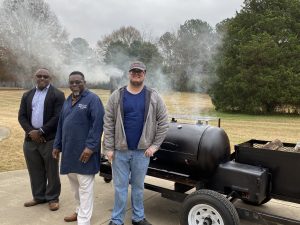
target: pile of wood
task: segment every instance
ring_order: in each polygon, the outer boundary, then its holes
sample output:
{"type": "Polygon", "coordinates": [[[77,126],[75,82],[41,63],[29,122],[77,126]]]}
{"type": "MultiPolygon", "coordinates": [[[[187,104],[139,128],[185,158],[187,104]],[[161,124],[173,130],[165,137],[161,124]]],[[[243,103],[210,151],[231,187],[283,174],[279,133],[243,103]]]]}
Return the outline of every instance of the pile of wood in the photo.
{"type": "Polygon", "coordinates": [[[264,149],[276,150],[281,151],[296,152],[300,153],[300,142],[298,142],[296,146],[294,148],[288,147],[284,147],[283,143],[278,139],[276,139],[272,141],[267,143],[261,147],[265,148],[264,149]]]}

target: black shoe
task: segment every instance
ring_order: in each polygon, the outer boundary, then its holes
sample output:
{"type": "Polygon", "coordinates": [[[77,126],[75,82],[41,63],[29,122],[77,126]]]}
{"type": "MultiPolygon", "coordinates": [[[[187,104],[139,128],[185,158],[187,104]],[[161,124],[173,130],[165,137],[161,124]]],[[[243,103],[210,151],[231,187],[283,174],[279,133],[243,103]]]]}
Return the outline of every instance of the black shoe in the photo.
{"type": "MultiPolygon", "coordinates": [[[[108,225],[118,225],[114,223],[115,222],[110,221],[108,225]]],[[[122,225],[124,225],[123,223],[122,225]]]]}
{"type": "Polygon", "coordinates": [[[132,224],[135,225],[153,225],[150,223],[144,218],[144,219],[138,222],[132,221],[132,224]]]}

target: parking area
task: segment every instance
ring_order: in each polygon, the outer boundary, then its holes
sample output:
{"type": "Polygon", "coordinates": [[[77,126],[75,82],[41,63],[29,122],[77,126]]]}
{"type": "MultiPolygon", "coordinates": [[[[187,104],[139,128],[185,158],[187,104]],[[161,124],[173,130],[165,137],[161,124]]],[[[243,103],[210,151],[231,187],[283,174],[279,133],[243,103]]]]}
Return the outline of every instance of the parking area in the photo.
{"type": "MultiPolygon", "coordinates": [[[[31,194],[28,174],[26,169],[17,171],[5,172],[0,173],[0,198],[2,202],[0,209],[0,217],[1,225],[45,225],[49,224],[64,225],[77,223],[65,223],[63,220],[64,217],[74,212],[74,203],[72,193],[66,176],[61,176],[62,184],[62,191],[60,201],[60,209],[54,212],[50,211],[47,204],[38,205],[33,207],[27,208],[23,207],[24,202],[31,199],[31,194]]],[[[148,220],[155,225],[179,225],[179,216],[181,204],[161,197],[159,193],[147,190],[145,190],[145,210],[148,220]]],[[[101,177],[96,176],[95,188],[94,193],[95,193],[94,210],[92,220],[92,225],[107,225],[109,221],[113,204],[113,190],[112,183],[105,183],[101,177]]],[[[254,209],[286,217],[300,220],[300,205],[276,200],[271,200],[269,203],[254,209]]],[[[173,184],[170,182],[150,177],[147,177],[147,182],[168,188],[171,188],[173,184]]],[[[125,225],[131,225],[131,218],[130,199],[128,202],[125,225]]],[[[255,225],[255,223],[241,220],[241,225],[255,225]]],[[[242,204],[238,202],[237,204],[242,204]]]]}

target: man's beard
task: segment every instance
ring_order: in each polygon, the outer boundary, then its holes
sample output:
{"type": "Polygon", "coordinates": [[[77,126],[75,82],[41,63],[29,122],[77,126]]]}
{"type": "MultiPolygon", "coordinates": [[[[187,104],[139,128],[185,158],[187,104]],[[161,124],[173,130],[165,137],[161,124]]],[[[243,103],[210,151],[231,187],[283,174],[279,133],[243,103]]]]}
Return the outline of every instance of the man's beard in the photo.
{"type": "Polygon", "coordinates": [[[134,81],[130,80],[130,84],[135,87],[141,87],[143,85],[143,81],[134,81]]]}
{"type": "Polygon", "coordinates": [[[80,95],[80,91],[73,91],[73,96],[76,97],[80,95]]]}

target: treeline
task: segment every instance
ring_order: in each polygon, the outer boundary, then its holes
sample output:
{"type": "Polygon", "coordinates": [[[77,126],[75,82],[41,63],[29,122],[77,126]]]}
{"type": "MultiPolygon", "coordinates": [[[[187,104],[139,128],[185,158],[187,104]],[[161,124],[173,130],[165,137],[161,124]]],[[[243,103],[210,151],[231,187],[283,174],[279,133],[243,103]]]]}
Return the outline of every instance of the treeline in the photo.
{"type": "Polygon", "coordinates": [[[217,110],[256,113],[283,112],[284,113],[300,113],[300,45],[300,0],[246,0],[242,9],[234,18],[222,22],[219,26],[220,31],[224,31],[223,42],[218,53],[215,58],[215,72],[217,80],[211,88],[210,94],[217,110]]]}
{"type": "Polygon", "coordinates": [[[297,92],[300,88],[300,66],[299,61],[300,53],[300,0],[245,0],[242,8],[233,18],[227,19],[212,27],[206,22],[199,19],[191,19],[180,25],[177,31],[164,33],[161,37],[155,39],[131,26],[123,27],[99,39],[95,48],[91,48],[86,40],[80,37],[69,41],[67,32],[60,24],[57,18],[46,3],[42,0],[4,0],[0,10],[0,83],[25,87],[32,86],[31,77],[36,68],[42,65],[51,69],[56,78],[55,82],[64,84],[66,75],[74,68],[80,68],[93,76],[90,79],[93,87],[111,88],[111,86],[119,86],[126,82],[127,69],[130,61],[138,59],[145,62],[148,67],[147,82],[158,89],[209,93],[217,110],[253,113],[277,112],[290,113],[299,113],[300,103],[300,96],[297,92]]]}

